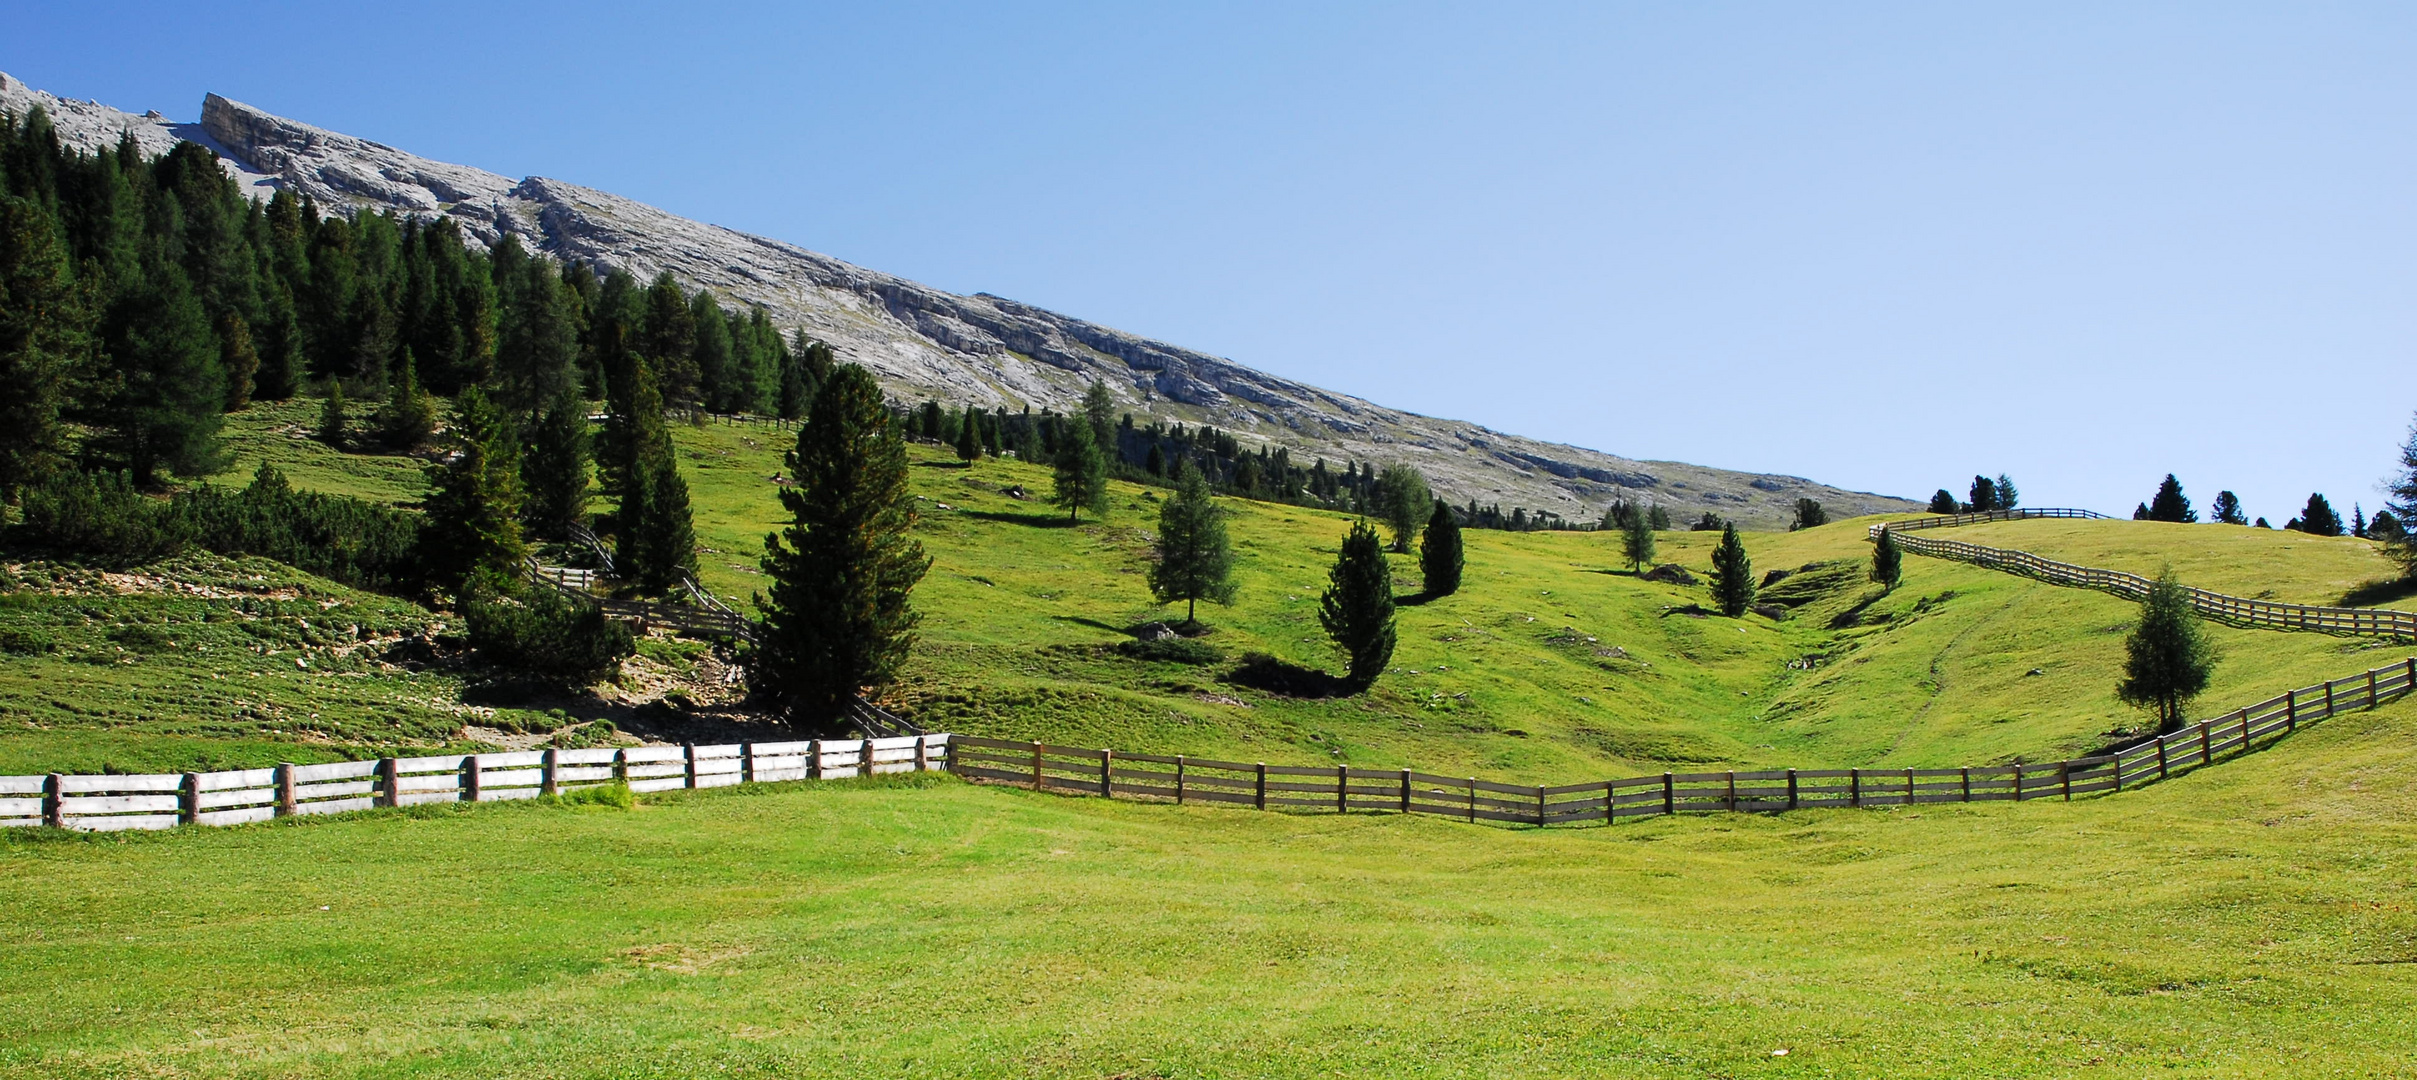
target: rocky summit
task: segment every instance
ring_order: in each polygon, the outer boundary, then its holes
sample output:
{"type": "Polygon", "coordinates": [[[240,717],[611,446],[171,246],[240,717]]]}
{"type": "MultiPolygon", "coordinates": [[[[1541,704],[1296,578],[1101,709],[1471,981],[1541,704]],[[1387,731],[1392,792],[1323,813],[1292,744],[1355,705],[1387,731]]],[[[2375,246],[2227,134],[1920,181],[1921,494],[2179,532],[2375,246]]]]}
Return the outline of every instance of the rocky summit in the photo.
{"type": "Polygon", "coordinates": [[[323,206],[452,217],[471,235],[491,244],[507,233],[556,257],[626,270],[644,280],[666,269],[686,285],[711,289],[728,303],[761,306],[782,328],[799,327],[877,373],[900,399],[1067,410],[1095,378],[1137,416],[1212,425],[1291,449],[1297,460],[1405,462],[1423,470],[1441,495],[1592,520],[1615,497],[1660,503],[1682,522],[1708,511],[1765,529],[1785,523],[1796,498],[1811,497],[1841,516],[1919,508],[1908,500],[1835,488],[1804,479],[1633,459],[1496,432],[1474,424],[1408,413],[1268,374],[1234,362],[987,294],[955,295],[777,241],[687,219],[609,193],[539,176],[516,181],[481,169],[430,160],[382,144],[297,122],[210,93],[197,123],[56,97],[0,73],[0,109],[21,115],[38,106],[47,111],[64,143],[99,151],[130,135],[147,153],[163,151],[181,139],[209,147],[239,182],[264,196],[279,187],[310,196],[323,206]]]}

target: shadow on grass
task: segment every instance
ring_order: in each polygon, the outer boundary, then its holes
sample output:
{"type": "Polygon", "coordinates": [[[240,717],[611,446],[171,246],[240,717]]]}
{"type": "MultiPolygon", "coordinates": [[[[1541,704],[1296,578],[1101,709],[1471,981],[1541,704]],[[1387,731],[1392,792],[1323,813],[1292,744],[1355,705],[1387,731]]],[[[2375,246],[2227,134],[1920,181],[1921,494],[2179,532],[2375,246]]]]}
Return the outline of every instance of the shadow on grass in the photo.
{"type": "Polygon", "coordinates": [[[2346,592],[2339,602],[2340,606],[2357,607],[2381,604],[2417,596],[2417,578],[2405,578],[2369,581],[2346,592]]]}
{"type": "Polygon", "coordinates": [[[1832,618],[1828,624],[1829,629],[1838,630],[1860,625],[1865,611],[1874,604],[1888,595],[1888,590],[1881,590],[1869,594],[1852,606],[1832,618]]]}
{"type": "Polygon", "coordinates": [[[1350,696],[1355,690],[1347,681],[1320,671],[1260,653],[1247,653],[1239,666],[1225,677],[1225,681],[1233,684],[1293,698],[1324,699],[1350,696]]]}
{"type": "Polygon", "coordinates": [[[1133,632],[1128,628],[1114,626],[1089,617],[1069,615],[1053,615],[1052,620],[1085,626],[1118,634],[1129,634],[1133,632]]]}
{"type": "Polygon", "coordinates": [[[934,461],[914,462],[914,467],[946,469],[970,469],[973,463],[961,460],[955,461],[947,461],[934,461]]]}
{"type": "Polygon", "coordinates": [[[1049,512],[1030,513],[970,510],[959,510],[961,516],[1004,523],[1046,528],[1073,528],[1079,523],[1049,512]]]}

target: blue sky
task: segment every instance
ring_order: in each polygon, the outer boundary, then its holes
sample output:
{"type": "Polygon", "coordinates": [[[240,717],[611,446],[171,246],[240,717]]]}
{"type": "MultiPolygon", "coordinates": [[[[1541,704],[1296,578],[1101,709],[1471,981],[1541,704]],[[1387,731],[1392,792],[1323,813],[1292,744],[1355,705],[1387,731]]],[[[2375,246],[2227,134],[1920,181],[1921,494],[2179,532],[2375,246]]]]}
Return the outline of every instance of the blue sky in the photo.
{"type": "Polygon", "coordinates": [[[576,181],[954,290],[1005,295],[1418,411],[1634,456],[1794,474],[1911,497],[2007,471],[2031,502],[2125,512],[2173,470],[2202,507],[2225,487],[2279,525],[2313,489],[2372,508],[2417,404],[2417,7],[2403,4],[1142,5],[202,5],[18,4],[0,16],[0,69],[53,92],[190,119],[206,90],[443,160],[576,181]]]}

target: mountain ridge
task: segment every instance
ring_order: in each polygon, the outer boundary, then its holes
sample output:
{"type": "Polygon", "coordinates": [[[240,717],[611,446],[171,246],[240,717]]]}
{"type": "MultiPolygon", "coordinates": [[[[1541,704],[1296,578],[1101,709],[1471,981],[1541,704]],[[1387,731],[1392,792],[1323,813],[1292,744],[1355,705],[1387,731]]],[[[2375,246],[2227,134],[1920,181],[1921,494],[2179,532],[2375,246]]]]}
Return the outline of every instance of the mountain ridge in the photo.
{"type": "Polygon", "coordinates": [[[1815,483],[1809,479],[1626,457],[1499,432],[1476,424],[1392,409],[1213,356],[990,294],[957,295],[779,241],[688,219],[608,192],[541,176],[517,180],[473,167],[437,161],[208,94],[196,123],[57,97],[0,73],[0,109],[21,113],[40,105],[67,144],[98,151],[129,134],[149,153],[189,140],[211,149],[246,192],[262,197],[282,187],[337,208],[451,217],[483,244],[512,234],[533,250],[648,277],[666,269],[688,287],[712,289],[725,303],[760,306],[778,324],[829,342],[843,358],[866,365],[904,400],[932,396],[954,404],[1070,409],[1093,378],[1105,383],[1120,407],[1143,417],[1213,424],[1246,440],[1288,447],[1297,457],[1415,465],[1447,498],[1554,512],[1571,520],[1591,520],[1612,497],[1658,502],[1683,519],[1707,510],[1751,526],[1776,527],[1788,520],[1795,499],[1813,497],[1839,516],[1913,509],[1914,501],[1815,483]]]}

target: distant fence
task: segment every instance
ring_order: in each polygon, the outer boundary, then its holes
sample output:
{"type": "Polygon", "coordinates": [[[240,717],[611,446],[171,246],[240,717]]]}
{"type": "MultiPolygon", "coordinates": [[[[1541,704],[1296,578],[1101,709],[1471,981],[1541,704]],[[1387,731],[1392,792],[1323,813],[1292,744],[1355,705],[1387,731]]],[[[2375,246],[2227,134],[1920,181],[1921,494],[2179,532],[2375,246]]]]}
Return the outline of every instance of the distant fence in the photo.
{"type": "Polygon", "coordinates": [[[952,737],[935,734],[892,738],[550,750],[382,759],[202,773],[0,776],[0,827],[44,825],[85,830],[159,829],[185,824],[232,825],[283,817],[444,802],[483,802],[533,798],[619,781],[640,792],[945,769],[952,737]]]}
{"type": "Polygon", "coordinates": [[[1798,809],[2071,798],[2140,787],[2248,751],[2260,741],[2273,742],[2306,723],[2408,694],[2417,683],[2417,656],[2403,662],[2288,693],[2111,754],[2045,763],[1944,769],[1801,769],[1676,773],[1552,786],[1526,785],[1400,769],[1276,765],[1067,747],[966,736],[953,738],[949,769],[963,778],[1068,794],[1316,812],[1386,811],[1534,825],[1613,823],[1623,819],[1693,812],[1774,812],[1798,809]]]}
{"type": "MultiPolygon", "coordinates": [[[[2024,552],[1929,537],[1902,535],[1905,530],[1947,527],[1990,521],[2061,517],[2106,518],[2085,510],[2007,510],[1993,513],[1934,517],[1872,525],[1867,533],[1874,542],[1883,530],[1896,534],[1899,547],[1910,553],[1964,562],[2036,578],[2052,584],[2097,589],[2135,601],[2144,597],[2154,580],[2140,575],[2058,562],[2024,552]]],[[[2295,605],[2233,596],[2185,586],[2195,611],[2206,617],[2247,626],[2410,638],[2417,637],[2417,614],[2394,610],[2295,605]]]]}

